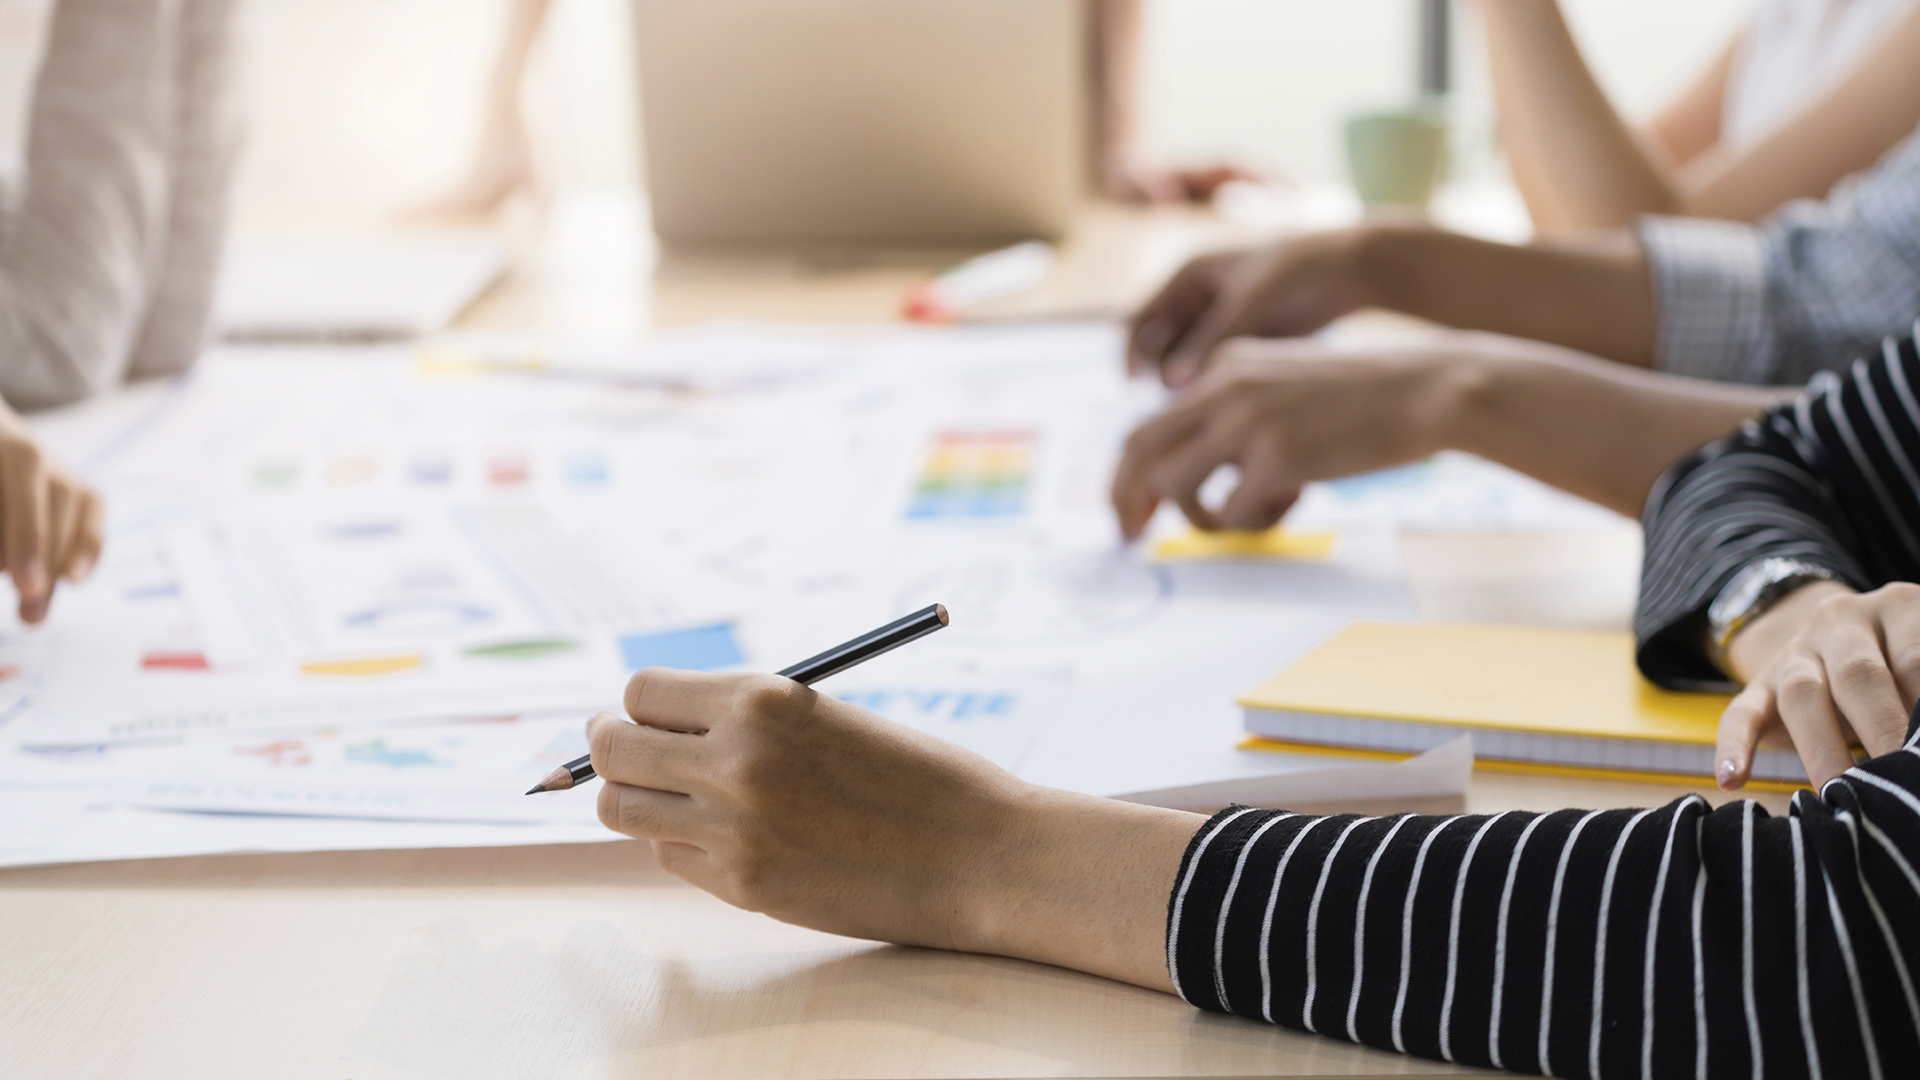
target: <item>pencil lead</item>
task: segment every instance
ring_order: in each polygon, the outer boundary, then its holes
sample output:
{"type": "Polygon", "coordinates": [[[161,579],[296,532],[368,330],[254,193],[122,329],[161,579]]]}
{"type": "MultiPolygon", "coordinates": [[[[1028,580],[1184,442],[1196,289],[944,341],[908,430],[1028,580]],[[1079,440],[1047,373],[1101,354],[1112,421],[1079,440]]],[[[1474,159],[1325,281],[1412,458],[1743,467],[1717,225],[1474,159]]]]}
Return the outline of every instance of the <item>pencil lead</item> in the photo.
{"type": "Polygon", "coordinates": [[[531,789],[527,794],[565,791],[575,786],[575,780],[567,764],[556,768],[531,789]]]}

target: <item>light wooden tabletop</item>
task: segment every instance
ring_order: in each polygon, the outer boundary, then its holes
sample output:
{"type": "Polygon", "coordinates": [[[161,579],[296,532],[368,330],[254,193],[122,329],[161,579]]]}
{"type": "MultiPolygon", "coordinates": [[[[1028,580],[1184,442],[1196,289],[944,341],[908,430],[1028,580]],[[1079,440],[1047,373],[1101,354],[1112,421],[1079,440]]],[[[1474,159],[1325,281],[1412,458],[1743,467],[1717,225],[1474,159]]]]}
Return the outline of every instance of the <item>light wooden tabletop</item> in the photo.
{"type": "MultiPolygon", "coordinates": [[[[208,857],[0,870],[0,1071],[10,1077],[328,1077],[332,1078],[641,1077],[647,1078],[1441,1076],[1473,1072],[1193,1009],[1171,996],[1024,961],[876,945],[805,930],[732,908],[658,870],[643,844],[623,842],[549,847],[208,857]]],[[[1676,797],[1677,788],[1487,776],[1476,779],[1472,808],[1641,805],[1676,797]]]]}
{"type": "MultiPolygon", "coordinates": [[[[538,848],[228,856],[0,870],[0,1073],[10,1077],[590,1077],[1042,1077],[1454,1075],[1466,1071],[1195,1010],[1169,996],[1022,961],[889,947],[818,934],[730,908],[658,871],[643,845],[622,842],[538,848]]],[[[673,253],[655,260],[600,248],[599,263],[533,258],[467,316],[471,327],[578,331],[579,291],[615,308],[580,317],[661,326],[720,316],[856,321],[891,318],[902,290],[946,256],[844,258],[673,253]]],[[[1118,305],[1195,244],[1223,240],[1218,224],[1185,212],[1149,215],[1095,209],[1036,306],[1118,305]]],[[[1472,810],[1643,805],[1677,798],[1684,788],[1480,775],[1468,800],[1472,810]]],[[[1513,562],[1511,537],[1480,561],[1513,562]]],[[[1521,592],[1542,595],[1537,575],[1521,592]]],[[[1532,540],[1548,556],[1555,540],[1532,540]]]]}

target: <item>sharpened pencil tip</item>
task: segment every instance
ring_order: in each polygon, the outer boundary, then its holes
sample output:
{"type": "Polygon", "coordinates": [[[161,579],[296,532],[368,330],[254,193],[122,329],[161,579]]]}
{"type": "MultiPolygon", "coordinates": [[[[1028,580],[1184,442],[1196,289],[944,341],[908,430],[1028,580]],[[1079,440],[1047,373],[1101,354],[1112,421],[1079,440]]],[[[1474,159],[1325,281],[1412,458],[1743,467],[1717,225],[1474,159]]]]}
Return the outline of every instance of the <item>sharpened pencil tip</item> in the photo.
{"type": "Polygon", "coordinates": [[[567,790],[574,786],[575,782],[572,774],[567,766],[563,765],[556,768],[525,794],[530,795],[540,793],[555,792],[567,790]]]}

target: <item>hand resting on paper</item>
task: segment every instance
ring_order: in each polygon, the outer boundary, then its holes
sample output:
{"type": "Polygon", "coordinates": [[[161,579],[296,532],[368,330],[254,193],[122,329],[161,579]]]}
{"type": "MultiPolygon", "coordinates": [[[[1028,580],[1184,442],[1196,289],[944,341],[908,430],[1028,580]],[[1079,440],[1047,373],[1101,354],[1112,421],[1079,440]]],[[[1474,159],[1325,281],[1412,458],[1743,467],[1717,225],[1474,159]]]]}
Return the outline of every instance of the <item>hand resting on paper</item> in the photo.
{"type": "Polygon", "coordinates": [[[1749,778],[1755,746],[1767,735],[1783,733],[1791,739],[1816,789],[1855,764],[1850,748],[1856,742],[1874,757],[1898,750],[1905,740],[1910,715],[1920,695],[1920,585],[1897,582],[1863,594],[1836,582],[1811,582],[1793,591],[1732,638],[1728,650],[1733,672],[1746,686],[1722,714],[1716,752],[1718,780],[1723,788],[1739,788],[1749,778]]]}
{"type": "Polygon", "coordinates": [[[99,496],[77,480],[38,445],[22,419],[0,403],[0,566],[10,575],[18,594],[19,618],[30,624],[44,620],[58,579],[80,582],[89,577],[101,551],[105,508],[99,496]]]}
{"type": "Polygon", "coordinates": [[[1167,903],[1185,846],[1205,817],[1029,786],[976,755],[785,679],[763,675],[721,675],[648,668],[631,678],[624,702],[633,724],[603,713],[588,724],[594,769],[605,782],[598,801],[600,820],[615,830],[650,842],[663,868],[737,906],[829,932],[897,943],[1014,956],[1075,968],[1161,990],[1171,990],[1164,949],[1167,903]]]}
{"type": "Polygon", "coordinates": [[[1235,339],[1220,347],[1214,366],[1129,437],[1113,483],[1112,498],[1122,533],[1131,540],[1142,533],[1161,501],[1172,500],[1197,528],[1258,530],[1274,525],[1297,499],[1304,484],[1403,464],[1447,448],[1472,452],[1629,515],[1637,514],[1653,482],[1676,458],[1758,414],[1791,392],[1706,383],[1632,369],[1551,345],[1484,333],[1444,332],[1411,343],[1353,352],[1306,340],[1235,339]],[[1240,469],[1239,485],[1218,508],[1203,505],[1199,491],[1214,471],[1230,463],[1240,469]]]}

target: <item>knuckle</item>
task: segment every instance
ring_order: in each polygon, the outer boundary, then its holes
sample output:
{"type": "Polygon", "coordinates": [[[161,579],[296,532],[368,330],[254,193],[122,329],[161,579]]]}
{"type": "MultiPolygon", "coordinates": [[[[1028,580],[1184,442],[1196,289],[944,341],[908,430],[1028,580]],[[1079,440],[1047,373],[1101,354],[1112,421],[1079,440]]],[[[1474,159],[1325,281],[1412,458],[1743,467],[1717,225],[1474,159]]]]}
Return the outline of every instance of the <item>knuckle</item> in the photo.
{"type": "Polygon", "coordinates": [[[1805,658],[1797,658],[1788,664],[1781,674],[1779,682],[1781,696],[1800,698],[1827,694],[1828,688],[1825,673],[1817,663],[1805,658]]]}
{"type": "Polygon", "coordinates": [[[589,750],[596,762],[602,764],[610,764],[618,752],[618,738],[620,731],[619,725],[602,720],[598,722],[590,722],[589,739],[589,750]]]}
{"type": "Polygon", "coordinates": [[[45,467],[45,454],[38,444],[29,439],[23,439],[7,447],[7,457],[12,465],[20,471],[33,472],[40,472],[45,467]]]}
{"type": "Polygon", "coordinates": [[[1877,656],[1863,654],[1850,656],[1839,663],[1833,674],[1835,681],[1850,686],[1879,683],[1886,674],[1885,663],[1877,656]]]}
{"type": "Polygon", "coordinates": [[[736,697],[736,713],[743,720],[754,722],[789,716],[794,711],[798,696],[805,690],[797,682],[776,676],[756,675],[744,678],[736,697]]]}
{"type": "Polygon", "coordinates": [[[723,783],[735,801],[749,812],[756,813],[765,811],[780,780],[790,767],[781,760],[781,755],[763,752],[758,747],[747,747],[729,756],[719,767],[723,783]]]}
{"type": "Polygon", "coordinates": [[[602,787],[596,799],[596,809],[597,815],[602,824],[612,830],[629,834],[628,813],[623,787],[615,783],[606,783],[602,787]]]}
{"type": "Polygon", "coordinates": [[[1819,601],[1814,608],[1814,617],[1822,624],[1828,626],[1846,623],[1857,619],[1859,606],[1865,601],[1864,597],[1849,593],[1829,596],[1819,601]]]}
{"type": "Polygon", "coordinates": [[[1889,583],[1867,595],[1903,605],[1909,605],[1920,603],[1920,583],[1902,581],[1889,583]]]}
{"type": "Polygon", "coordinates": [[[1240,385],[1248,380],[1252,368],[1258,361],[1258,343],[1246,337],[1231,337],[1217,344],[1213,351],[1213,361],[1222,374],[1218,378],[1231,385],[1240,385]]]}
{"type": "Polygon", "coordinates": [[[776,876],[774,860],[756,845],[742,842],[725,858],[724,869],[725,875],[732,885],[735,904],[748,910],[761,911],[775,904],[776,876]]]}
{"type": "Polygon", "coordinates": [[[1889,664],[1895,674],[1904,679],[1911,679],[1920,675],[1920,641],[1902,641],[1897,643],[1890,642],[1888,646],[1889,664]]]}
{"type": "Polygon", "coordinates": [[[636,717],[640,715],[641,708],[650,684],[658,675],[661,669],[655,668],[646,668],[634,673],[630,678],[623,696],[623,704],[629,716],[636,717]]]}
{"type": "Polygon", "coordinates": [[[661,868],[676,876],[685,878],[695,862],[696,849],[684,844],[655,842],[653,846],[655,858],[661,868]]]}

